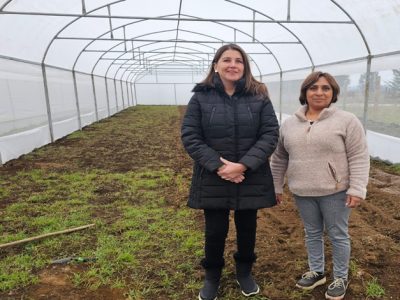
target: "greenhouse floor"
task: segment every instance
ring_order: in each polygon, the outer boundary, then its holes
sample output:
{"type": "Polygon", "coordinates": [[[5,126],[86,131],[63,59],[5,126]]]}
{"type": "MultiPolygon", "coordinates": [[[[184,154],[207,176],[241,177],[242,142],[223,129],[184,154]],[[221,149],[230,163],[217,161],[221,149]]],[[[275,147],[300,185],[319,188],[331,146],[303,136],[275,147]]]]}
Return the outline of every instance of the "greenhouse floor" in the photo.
{"type": "MultiPolygon", "coordinates": [[[[96,223],[94,228],[0,249],[0,299],[178,299],[195,299],[204,276],[199,263],[202,256],[203,238],[203,221],[201,211],[187,209],[186,204],[192,164],[180,143],[180,122],[185,108],[173,106],[138,106],[96,123],[18,159],[10,161],[0,168],[0,244],[91,223],[96,223]],[[52,263],[52,260],[66,257],[93,258],[93,261],[78,259],[65,263],[52,263]]],[[[350,229],[352,245],[350,284],[346,299],[400,299],[398,294],[400,251],[400,176],[390,174],[374,165],[371,169],[367,200],[351,214],[350,229]]],[[[258,256],[254,274],[261,288],[261,295],[252,299],[324,299],[326,286],[319,287],[309,294],[294,288],[297,279],[307,268],[303,228],[291,197],[287,191],[283,205],[259,211],[256,252],[258,256]]],[[[226,263],[218,299],[232,300],[243,299],[236,285],[232,255],[235,251],[235,233],[232,221],[226,251],[226,263]]],[[[330,246],[327,241],[327,263],[328,281],[332,275],[330,246]]]]}

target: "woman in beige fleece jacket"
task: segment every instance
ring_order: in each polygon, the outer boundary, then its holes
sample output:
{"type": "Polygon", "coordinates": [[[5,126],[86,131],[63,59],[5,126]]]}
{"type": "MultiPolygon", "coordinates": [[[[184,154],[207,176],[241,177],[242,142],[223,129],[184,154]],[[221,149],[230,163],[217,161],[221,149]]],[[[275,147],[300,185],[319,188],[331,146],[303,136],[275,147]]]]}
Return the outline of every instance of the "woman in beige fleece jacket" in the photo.
{"type": "Polygon", "coordinates": [[[330,74],[321,72],[313,72],[302,83],[299,100],[302,105],[293,116],[289,118],[282,124],[280,137],[278,146],[271,159],[271,166],[278,203],[282,202],[282,196],[285,174],[288,181],[288,187],[293,194],[305,228],[305,239],[307,248],[309,269],[295,285],[300,288],[310,290],[326,282],[325,271],[324,244],[323,235],[326,230],[332,244],[333,262],[333,282],[329,285],[325,294],[326,299],[340,300],[344,298],[348,284],[348,273],[351,247],[348,231],[348,222],[351,208],[357,207],[366,196],[366,189],[369,173],[369,157],[365,135],[362,125],[354,114],[340,110],[331,103],[336,103],[340,90],[336,81],[330,74]]]}

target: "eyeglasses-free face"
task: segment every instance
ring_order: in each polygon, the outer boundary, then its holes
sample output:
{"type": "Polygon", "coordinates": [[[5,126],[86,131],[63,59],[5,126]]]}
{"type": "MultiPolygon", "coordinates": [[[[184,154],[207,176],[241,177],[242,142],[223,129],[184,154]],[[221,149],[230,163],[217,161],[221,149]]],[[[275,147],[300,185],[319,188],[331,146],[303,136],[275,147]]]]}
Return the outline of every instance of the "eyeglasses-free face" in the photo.
{"type": "Polygon", "coordinates": [[[326,78],[322,76],[312,85],[307,89],[306,94],[307,103],[310,109],[317,111],[319,111],[329,106],[332,100],[333,96],[333,90],[326,78]]]}
{"type": "Polygon", "coordinates": [[[221,79],[225,87],[229,87],[233,85],[237,81],[243,77],[244,71],[244,65],[242,56],[240,52],[235,50],[227,49],[222,55],[218,61],[214,64],[214,70],[219,73],[221,79]]]}

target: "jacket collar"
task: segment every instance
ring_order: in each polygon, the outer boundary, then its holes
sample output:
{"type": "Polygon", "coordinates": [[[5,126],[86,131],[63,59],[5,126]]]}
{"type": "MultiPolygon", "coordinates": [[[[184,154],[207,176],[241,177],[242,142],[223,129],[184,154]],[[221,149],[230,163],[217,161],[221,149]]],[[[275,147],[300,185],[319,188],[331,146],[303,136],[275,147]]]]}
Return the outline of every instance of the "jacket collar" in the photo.
{"type": "MultiPolygon", "coordinates": [[[[219,74],[218,73],[214,73],[213,79],[213,83],[215,87],[217,90],[218,91],[222,93],[226,93],[225,92],[224,86],[219,74]]],[[[243,77],[235,83],[235,94],[240,94],[244,92],[245,82],[245,78],[243,77]]]]}
{"type": "MultiPolygon", "coordinates": [[[[225,91],[223,83],[218,73],[214,73],[213,78],[212,77],[213,86],[209,86],[202,83],[196,84],[192,91],[194,92],[207,91],[211,89],[214,89],[220,93],[225,93],[225,91]]],[[[235,94],[241,94],[245,93],[245,78],[243,77],[235,83],[235,94]]]]}
{"type": "MultiPolygon", "coordinates": [[[[332,104],[328,107],[323,109],[320,114],[317,120],[322,120],[327,118],[333,115],[338,109],[337,107],[332,104]]],[[[306,122],[308,121],[306,117],[307,105],[303,105],[295,112],[295,116],[300,120],[306,122]]]]}

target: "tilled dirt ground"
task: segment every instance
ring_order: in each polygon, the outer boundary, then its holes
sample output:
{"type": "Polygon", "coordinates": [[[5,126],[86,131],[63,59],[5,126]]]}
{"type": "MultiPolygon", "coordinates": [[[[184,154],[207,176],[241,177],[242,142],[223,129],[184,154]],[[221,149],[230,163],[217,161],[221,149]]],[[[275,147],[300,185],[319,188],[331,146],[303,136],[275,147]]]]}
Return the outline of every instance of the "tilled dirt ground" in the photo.
{"type": "MultiPolygon", "coordinates": [[[[367,299],[365,292],[366,283],[375,277],[386,292],[382,299],[400,299],[399,285],[400,277],[400,176],[388,174],[377,168],[371,168],[370,181],[368,188],[368,198],[360,207],[351,213],[350,231],[352,238],[352,274],[346,299],[367,299]]],[[[26,168],[67,169],[76,166],[83,168],[99,168],[122,172],[137,169],[144,166],[166,166],[181,174],[189,181],[191,174],[191,161],[182,148],[180,140],[180,118],[167,120],[163,131],[152,131],[151,127],[143,128],[145,134],[143,140],[136,140],[134,132],[113,132],[112,135],[95,138],[95,130],[90,127],[83,129],[87,131],[93,130],[93,139],[72,140],[62,139],[48,146],[55,149],[54,153],[63,153],[63,158],[49,156],[27,159],[23,158],[9,162],[1,168],[1,172],[14,173],[26,168]]],[[[290,194],[287,191],[284,203],[271,209],[260,210],[258,217],[257,249],[258,259],[255,266],[254,274],[259,282],[269,282],[262,286],[263,299],[281,300],[288,299],[323,299],[326,286],[317,288],[310,294],[293,296],[295,282],[303,272],[307,270],[307,261],[304,243],[304,234],[302,225],[290,194]]],[[[92,291],[74,287],[69,279],[72,272],[79,272],[84,266],[70,266],[51,266],[39,272],[40,279],[38,283],[23,290],[0,294],[0,299],[126,299],[120,291],[105,287],[92,291]]],[[[226,250],[227,268],[232,268],[232,255],[235,250],[235,232],[232,222],[226,250]]],[[[187,196],[171,190],[173,200],[171,205],[181,206],[187,196]]],[[[331,255],[329,241],[326,241],[326,254],[328,278],[332,277],[331,255]]],[[[222,278],[222,285],[229,284],[232,278],[222,278]]],[[[181,117],[185,107],[180,107],[181,117]]],[[[114,117],[124,119],[123,114],[114,117]]],[[[4,207],[8,203],[0,203],[0,207],[4,207]]],[[[198,216],[201,223],[201,211],[198,216]]],[[[107,126],[106,119],[103,126],[107,126]]]]}

